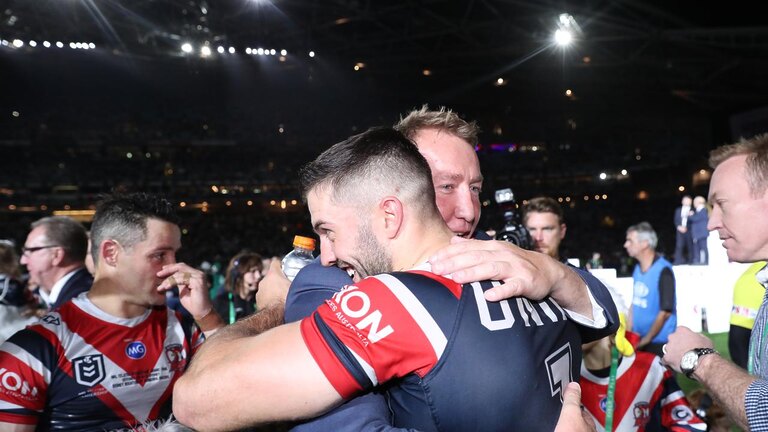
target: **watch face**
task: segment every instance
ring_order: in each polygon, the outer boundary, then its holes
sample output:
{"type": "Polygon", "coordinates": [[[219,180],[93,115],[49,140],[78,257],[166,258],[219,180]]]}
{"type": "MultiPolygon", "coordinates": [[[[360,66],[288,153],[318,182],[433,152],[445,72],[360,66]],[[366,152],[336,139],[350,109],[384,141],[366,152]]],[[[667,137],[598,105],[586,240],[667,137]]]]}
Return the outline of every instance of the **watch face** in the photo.
{"type": "Polygon", "coordinates": [[[697,358],[698,360],[698,355],[693,351],[687,351],[683,356],[681,360],[680,367],[682,371],[691,370],[694,368],[697,358]]]}

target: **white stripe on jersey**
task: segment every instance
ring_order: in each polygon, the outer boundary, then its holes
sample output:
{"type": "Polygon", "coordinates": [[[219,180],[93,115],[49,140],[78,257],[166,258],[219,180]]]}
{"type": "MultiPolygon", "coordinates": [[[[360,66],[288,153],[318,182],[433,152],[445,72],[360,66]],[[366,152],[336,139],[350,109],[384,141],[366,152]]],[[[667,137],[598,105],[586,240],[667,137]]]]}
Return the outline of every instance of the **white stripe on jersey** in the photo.
{"type": "Polygon", "coordinates": [[[355,352],[353,349],[348,350],[353,354],[357,362],[363,369],[366,374],[371,381],[374,387],[378,385],[378,380],[374,368],[355,352]]]}
{"type": "MultiPolygon", "coordinates": [[[[26,408],[20,405],[10,403],[6,401],[0,400],[0,410],[24,409],[26,409],[26,408]]],[[[41,413],[43,411],[39,410],[35,412],[37,412],[41,413]]]]}
{"type": "Polygon", "coordinates": [[[447,338],[431,315],[410,290],[405,285],[392,275],[384,274],[373,276],[380,280],[395,296],[411,316],[424,333],[432,346],[438,360],[441,358],[447,344],[447,338]]]}
{"type": "Polygon", "coordinates": [[[51,371],[41,362],[36,358],[28,353],[26,350],[11,342],[4,342],[0,347],[1,350],[17,358],[21,362],[27,365],[35,372],[42,376],[46,384],[50,384],[51,380],[51,371]]]}
{"type": "Polygon", "coordinates": [[[666,397],[661,400],[662,405],[665,405],[671,402],[673,402],[685,397],[682,391],[681,390],[673,392],[666,397]]]}
{"type": "Polygon", "coordinates": [[[556,322],[558,321],[557,317],[553,311],[551,309],[549,305],[546,301],[542,301],[538,303],[547,317],[549,317],[552,322],[556,322]]]}

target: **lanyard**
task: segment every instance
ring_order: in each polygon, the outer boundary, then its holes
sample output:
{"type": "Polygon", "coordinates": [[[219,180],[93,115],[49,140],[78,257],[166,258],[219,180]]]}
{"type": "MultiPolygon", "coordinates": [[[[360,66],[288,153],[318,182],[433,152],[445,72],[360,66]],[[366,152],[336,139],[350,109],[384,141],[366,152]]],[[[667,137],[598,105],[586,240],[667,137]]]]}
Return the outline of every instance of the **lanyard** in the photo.
{"type": "Polygon", "coordinates": [[[615,406],[615,400],[614,400],[619,354],[617,347],[612,345],[611,352],[611,363],[608,387],[606,398],[606,406],[605,413],[606,411],[605,424],[605,432],[611,432],[613,425],[613,417],[615,406]]]}
{"type": "MultiPolygon", "coordinates": [[[[767,321],[763,328],[762,334],[760,340],[754,342],[757,343],[750,343],[749,347],[748,366],[748,370],[749,374],[754,375],[755,373],[754,355],[755,345],[762,345],[766,339],[766,335],[768,335],[768,323],[767,321]]],[[[761,356],[762,352],[761,349],[757,356],[761,356]]]]}
{"type": "Polygon", "coordinates": [[[232,292],[228,293],[229,305],[229,324],[233,324],[236,320],[234,304],[232,292]]]}

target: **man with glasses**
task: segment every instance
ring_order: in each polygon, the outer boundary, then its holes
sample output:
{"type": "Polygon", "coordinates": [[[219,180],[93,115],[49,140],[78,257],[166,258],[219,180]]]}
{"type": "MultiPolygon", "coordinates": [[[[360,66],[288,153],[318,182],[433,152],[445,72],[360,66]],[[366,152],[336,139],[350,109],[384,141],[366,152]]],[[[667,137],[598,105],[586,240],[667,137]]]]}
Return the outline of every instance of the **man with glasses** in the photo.
{"type": "Polygon", "coordinates": [[[85,258],[88,247],[88,238],[85,228],[78,222],[68,217],[62,216],[53,216],[40,219],[31,224],[31,230],[22,249],[21,264],[26,266],[32,283],[37,283],[40,289],[41,295],[51,309],[58,307],[81,293],[89,290],[93,282],[93,278],[85,267],[85,258]]]}

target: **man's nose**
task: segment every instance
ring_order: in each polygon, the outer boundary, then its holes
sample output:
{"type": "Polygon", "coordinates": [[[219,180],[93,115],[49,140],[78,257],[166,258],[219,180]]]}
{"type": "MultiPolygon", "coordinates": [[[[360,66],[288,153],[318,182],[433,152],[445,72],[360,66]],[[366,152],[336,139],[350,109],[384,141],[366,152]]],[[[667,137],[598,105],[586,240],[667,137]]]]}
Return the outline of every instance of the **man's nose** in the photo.
{"type": "Polygon", "coordinates": [[[321,264],[324,266],[330,266],[335,264],[337,260],[332,248],[328,241],[323,241],[321,238],[320,247],[320,254],[321,264]]]}
{"type": "Polygon", "coordinates": [[[717,229],[721,226],[721,213],[717,207],[714,207],[709,217],[707,225],[707,231],[713,231],[717,229]]]}
{"type": "Polygon", "coordinates": [[[468,189],[460,191],[457,195],[457,200],[455,210],[455,216],[458,218],[463,219],[470,222],[473,222],[477,216],[475,213],[474,198],[472,193],[468,189]]]}

